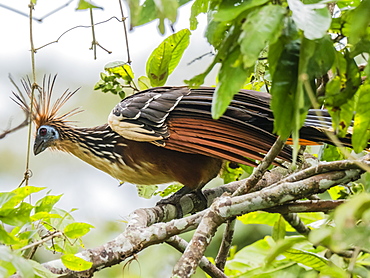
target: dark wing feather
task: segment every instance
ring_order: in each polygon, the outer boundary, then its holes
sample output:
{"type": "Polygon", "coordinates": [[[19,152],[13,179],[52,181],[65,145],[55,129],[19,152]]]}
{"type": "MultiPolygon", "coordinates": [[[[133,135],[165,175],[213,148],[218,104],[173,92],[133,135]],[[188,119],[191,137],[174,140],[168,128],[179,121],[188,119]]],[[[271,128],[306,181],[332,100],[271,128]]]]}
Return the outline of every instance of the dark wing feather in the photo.
{"type": "Polygon", "coordinates": [[[121,101],[113,110],[109,117],[108,122],[112,129],[124,137],[131,140],[152,142],[158,145],[163,145],[164,143],[163,139],[170,137],[167,126],[167,119],[171,111],[174,109],[184,96],[190,93],[190,89],[186,87],[159,87],[140,92],[129,97],[121,101]]]}

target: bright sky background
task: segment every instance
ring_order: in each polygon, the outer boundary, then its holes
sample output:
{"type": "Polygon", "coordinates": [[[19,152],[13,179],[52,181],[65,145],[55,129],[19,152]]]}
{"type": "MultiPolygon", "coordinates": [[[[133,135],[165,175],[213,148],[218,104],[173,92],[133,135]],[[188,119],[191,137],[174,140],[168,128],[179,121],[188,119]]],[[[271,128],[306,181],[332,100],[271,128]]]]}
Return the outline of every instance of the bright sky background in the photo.
{"type": "MultiPolygon", "coordinates": [[[[101,45],[114,53],[109,54],[98,48],[97,60],[93,60],[93,51],[89,50],[92,39],[91,28],[78,28],[66,34],[56,43],[39,50],[36,55],[37,80],[41,84],[43,74],[58,74],[56,89],[53,94],[58,95],[68,88],[72,90],[81,87],[80,91],[66,106],[66,111],[80,105],[86,112],[77,117],[79,126],[91,126],[105,123],[110,110],[119,100],[117,96],[107,95],[93,90],[93,86],[99,79],[99,74],[107,63],[118,60],[123,61],[127,60],[122,23],[112,20],[96,27],[96,38],[101,45]]],[[[136,208],[144,206],[152,206],[158,199],[146,200],[138,197],[134,185],[125,185],[119,188],[116,180],[72,156],[55,152],[46,151],[36,157],[31,154],[31,168],[34,174],[29,184],[47,187],[52,190],[51,194],[65,194],[57,205],[63,209],[80,208],[74,215],[78,221],[86,221],[95,225],[102,219],[122,219],[136,208]]],[[[0,50],[0,129],[7,129],[10,119],[12,126],[22,121],[24,116],[20,109],[10,100],[11,92],[14,88],[8,80],[9,72],[16,81],[31,73],[29,33],[29,18],[0,7],[0,35],[1,39],[0,50]]],[[[27,142],[27,130],[25,129],[9,135],[0,141],[0,191],[15,189],[23,177],[27,142]]],[[[77,1],[73,1],[68,7],[45,19],[43,23],[34,22],[34,45],[38,47],[55,40],[65,31],[77,25],[90,25],[89,11],[75,11],[77,1]]],[[[162,37],[157,30],[156,23],[137,28],[128,34],[132,64],[136,77],[145,74],[145,62],[152,51],[169,33],[162,37]]],[[[203,37],[204,30],[200,28],[191,37],[191,44],[180,64],[168,81],[168,85],[182,85],[184,79],[188,79],[203,71],[211,61],[211,57],[205,58],[188,66],[190,61],[212,50],[203,37]]],[[[97,1],[93,3],[104,7],[104,11],[98,10],[94,11],[94,23],[106,20],[112,16],[120,17],[118,1],[97,1]]],[[[35,17],[39,18],[68,1],[38,0],[34,13],[35,17]]],[[[178,22],[175,26],[176,31],[190,27],[188,22],[190,6],[188,5],[181,10],[178,22]]],[[[0,5],[6,5],[28,14],[28,0],[1,1],[0,5]]],[[[207,83],[214,84],[214,78],[210,78],[207,83]]],[[[125,15],[129,16],[126,9],[125,15]]],[[[204,24],[205,15],[202,19],[204,24]]]]}

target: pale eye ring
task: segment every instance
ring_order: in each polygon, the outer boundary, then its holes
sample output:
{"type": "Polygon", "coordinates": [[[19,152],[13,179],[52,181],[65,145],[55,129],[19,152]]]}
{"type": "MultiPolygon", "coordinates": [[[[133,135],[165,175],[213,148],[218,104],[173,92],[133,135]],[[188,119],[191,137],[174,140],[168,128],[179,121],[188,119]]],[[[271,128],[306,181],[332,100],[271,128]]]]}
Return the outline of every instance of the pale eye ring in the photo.
{"type": "Polygon", "coordinates": [[[39,135],[41,136],[45,136],[47,133],[47,129],[45,128],[40,128],[39,131],[39,135]]]}

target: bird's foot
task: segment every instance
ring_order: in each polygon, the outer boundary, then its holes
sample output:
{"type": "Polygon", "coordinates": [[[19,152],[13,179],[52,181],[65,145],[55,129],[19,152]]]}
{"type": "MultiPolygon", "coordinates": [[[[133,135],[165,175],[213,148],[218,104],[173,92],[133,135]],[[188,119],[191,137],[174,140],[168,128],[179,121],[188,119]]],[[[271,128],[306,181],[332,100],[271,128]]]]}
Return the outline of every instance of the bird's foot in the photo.
{"type": "Polygon", "coordinates": [[[181,205],[180,200],[184,195],[192,193],[196,195],[197,197],[195,201],[194,198],[190,198],[192,199],[194,203],[194,207],[196,206],[198,209],[195,211],[199,211],[204,209],[207,208],[207,200],[202,191],[200,190],[193,190],[186,187],[184,187],[179,190],[170,196],[161,200],[156,204],[159,205],[163,205],[170,204],[176,207],[176,218],[182,218],[183,216],[183,209],[181,205]]]}

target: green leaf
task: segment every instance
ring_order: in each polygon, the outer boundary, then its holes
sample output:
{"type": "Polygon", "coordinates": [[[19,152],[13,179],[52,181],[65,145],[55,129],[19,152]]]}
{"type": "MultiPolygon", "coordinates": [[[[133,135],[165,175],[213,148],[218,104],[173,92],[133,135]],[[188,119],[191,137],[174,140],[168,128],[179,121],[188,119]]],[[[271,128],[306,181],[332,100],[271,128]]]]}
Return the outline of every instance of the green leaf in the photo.
{"type": "Polygon", "coordinates": [[[307,39],[312,40],[319,39],[326,35],[331,23],[331,17],[330,13],[328,9],[324,3],[308,4],[306,5],[299,0],[288,0],[288,4],[291,11],[292,9],[292,16],[299,29],[303,30],[304,35],[307,39]]]}
{"type": "Polygon", "coordinates": [[[90,0],[89,2],[85,0],[79,0],[78,6],[77,6],[76,10],[94,9],[103,9],[102,7],[94,5],[90,0]]]}
{"type": "Polygon", "coordinates": [[[244,170],[238,165],[235,167],[230,167],[230,163],[225,163],[224,167],[220,176],[224,181],[225,184],[235,181],[239,180],[241,176],[244,172],[244,170]]]}
{"type": "Polygon", "coordinates": [[[346,158],[346,156],[341,152],[340,148],[330,145],[326,145],[323,151],[321,159],[323,161],[333,161],[342,160],[346,158]]]}
{"type": "Polygon", "coordinates": [[[370,83],[368,82],[362,85],[358,91],[358,101],[356,107],[356,113],[354,119],[354,123],[352,139],[352,144],[354,148],[355,152],[359,153],[368,146],[368,144],[370,137],[370,111],[369,107],[370,103],[370,83]]]}
{"type": "Polygon", "coordinates": [[[312,268],[318,271],[324,275],[330,275],[330,277],[348,277],[345,271],[340,268],[332,263],[326,258],[314,253],[303,250],[294,249],[290,249],[283,253],[288,258],[304,265],[312,268]]]}
{"type": "MultiPolygon", "coordinates": [[[[244,224],[263,224],[271,226],[273,226],[275,222],[279,221],[280,214],[275,213],[271,213],[260,211],[256,211],[237,217],[239,218],[236,218],[244,224]]],[[[320,220],[324,218],[324,214],[322,213],[299,213],[299,216],[302,221],[307,225],[316,221],[320,220]]],[[[285,223],[287,224],[286,229],[286,231],[290,232],[294,232],[296,230],[290,226],[289,223],[285,223]]]]}
{"type": "Polygon", "coordinates": [[[37,277],[48,278],[55,278],[60,277],[60,275],[52,273],[51,271],[47,269],[39,263],[35,261],[31,260],[28,260],[28,261],[32,266],[34,272],[37,277]]]}
{"type": "Polygon", "coordinates": [[[210,0],[195,0],[191,7],[190,24],[190,28],[191,30],[195,30],[197,28],[198,24],[197,16],[201,13],[205,13],[207,12],[210,0]]]}
{"type": "Polygon", "coordinates": [[[95,227],[91,225],[86,223],[78,222],[74,222],[76,223],[72,223],[66,226],[63,231],[66,236],[70,238],[79,238],[83,236],[90,231],[91,228],[93,228],[95,227]]]}
{"type": "Polygon", "coordinates": [[[252,244],[247,246],[243,248],[238,252],[237,252],[232,260],[228,261],[228,268],[236,268],[241,271],[246,271],[252,268],[260,267],[264,265],[266,256],[268,255],[271,249],[271,246],[269,242],[269,237],[265,237],[265,238],[257,241],[252,244]]]}
{"type": "Polygon", "coordinates": [[[160,195],[161,197],[165,197],[170,195],[171,194],[176,192],[182,188],[183,186],[183,185],[179,183],[175,183],[173,184],[172,184],[167,187],[162,191],[158,191],[153,194],[156,195],[160,195]]]}
{"type": "Polygon", "coordinates": [[[151,83],[153,87],[159,86],[163,86],[165,84],[168,77],[179,63],[182,56],[186,48],[188,47],[191,33],[188,29],[183,29],[167,38],[153,51],[148,60],[146,66],[146,71],[151,83]]]}
{"type": "Polygon", "coordinates": [[[233,0],[229,0],[227,1],[222,1],[219,8],[215,14],[213,16],[214,20],[217,21],[230,21],[236,18],[242,13],[247,10],[264,4],[268,2],[268,0],[251,0],[247,1],[233,0]]]}
{"type": "Polygon", "coordinates": [[[62,263],[69,269],[75,271],[82,271],[90,269],[93,264],[94,263],[85,260],[81,258],[71,254],[68,254],[61,256],[62,263]]]}
{"type": "Polygon", "coordinates": [[[138,85],[140,90],[145,90],[150,88],[150,81],[148,77],[144,76],[140,76],[138,79],[138,85]]]}
{"type": "Polygon", "coordinates": [[[7,262],[12,264],[14,268],[13,268],[8,264],[6,264],[2,263],[2,266],[8,265],[7,266],[8,271],[15,268],[21,278],[34,278],[35,276],[32,266],[29,260],[24,259],[24,258],[17,254],[17,252],[11,251],[8,247],[4,246],[0,246],[0,261],[2,261],[7,262]]]}
{"type": "Polygon", "coordinates": [[[240,88],[242,88],[247,78],[253,70],[253,68],[245,69],[242,60],[241,53],[238,47],[230,52],[226,59],[222,64],[218,75],[219,79],[213,98],[212,103],[212,117],[216,119],[220,118],[226,110],[232,99],[235,94],[239,92],[240,88]]]}
{"type": "Polygon", "coordinates": [[[8,208],[12,208],[19,204],[22,201],[27,197],[33,193],[36,193],[46,188],[44,187],[24,186],[25,187],[20,187],[12,191],[15,195],[5,203],[2,205],[2,209],[8,208]]]}
{"type": "Polygon", "coordinates": [[[18,207],[10,209],[0,209],[0,220],[4,223],[15,226],[21,226],[28,222],[30,222],[30,215],[31,211],[33,208],[33,206],[27,203],[23,202],[18,207]]]}
{"type": "Polygon", "coordinates": [[[272,237],[275,241],[276,242],[280,240],[284,239],[284,238],[286,234],[286,226],[284,218],[280,215],[278,221],[275,222],[273,228],[272,233],[272,237]]]}
{"type": "Polygon", "coordinates": [[[227,33],[232,26],[229,22],[220,22],[212,20],[208,23],[206,31],[205,36],[210,44],[217,49],[221,46],[228,33],[227,33]]]}
{"type": "Polygon", "coordinates": [[[277,257],[287,250],[291,249],[291,248],[297,244],[307,241],[306,237],[300,236],[291,236],[293,237],[288,237],[283,240],[279,241],[276,245],[271,248],[265,259],[267,265],[272,263],[277,257]]]}
{"type": "Polygon", "coordinates": [[[61,218],[63,217],[58,214],[52,214],[48,212],[45,212],[41,211],[43,212],[38,212],[32,215],[31,216],[31,220],[33,221],[42,220],[44,221],[51,218],[61,218]]]}
{"type": "MultiPolygon", "coordinates": [[[[0,226],[0,243],[7,245],[13,245],[19,243],[19,242],[18,238],[12,235],[5,230],[1,224],[0,226]]],[[[1,259],[1,255],[0,257],[1,259]]]]}
{"type": "Polygon", "coordinates": [[[133,27],[145,24],[155,19],[159,19],[159,23],[158,28],[161,33],[164,34],[164,20],[169,19],[173,24],[176,20],[177,16],[177,10],[179,6],[187,2],[188,1],[183,1],[180,3],[176,0],[158,0],[160,1],[147,0],[140,6],[140,1],[134,0],[129,0],[130,13],[131,27],[133,27]]]}
{"type": "Polygon", "coordinates": [[[296,126],[295,120],[298,115],[295,115],[296,109],[297,76],[299,59],[300,42],[296,41],[292,41],[285,45],[277,64],[272,80],[271,95],[272,95],[271,106],[274,116],[274,132],[281,136],[283,140],[284,140],[290,136],[292,131],[296,126]]]}
{"type": "Polygon", "coordinates": [[[48,195],[37,201],[35,207],[35,213],[42,212],[50,212],[51,210],[54,206],[60,199],[62,197],[62,193],[61,195],[48,195]]]}
{"type": "Polygon", "coordinates": [[[158,186],[156,185],[136,185],[138,191],[138,195],[141,197],[148,199],[150,199],[154,194],[158,188],[158,186]]]}
{"type": "MultiPolygon", "coordinates": [[[[335,49],[332,41],[329,35],[325,35],[322,39],[312,41],[314,49],[314,51],[308,62],[307,67],[307,73],[312,77],[320,77],[328,72],[333,65],[335,58],[335,49]]],[[[300,56],[302,56],[302,52],[301,54],[300,56]]]]}
{"type": "Polygon", "coordinates": [[[326,106],[331,107],[335,110],[337,109],[349,101],[350,101],[357,91],[361,83],[361,77],[359,69],[354,59],[349,56],[351,55],[347,52],[343,55],[337,51],[336,60],[334,66],[333,72],[336,72],[338,74],[326,85],[325,102],[326,106]]]}
{"type": "Polygon", "coordinates": [[[105,65],[104,69],[110,73],[119,75],[122,79],[126,81],[127,83],[128,84],[133,81],[134,77],[134,74],[130,65],[124,62],[120,61],[114,61],[116,62],[112,62],[105,65]]]}
{"type": "Polygon", "coordinates": [[[284,7],[276,5],[267,5],[253,11],[254,12],[249,13],[245,21],[242,26],[243,30],[239,38],[240,47],[243,58],[244,66],[247,68],[253,66],[258,58],[261,52],[266,46],[269,43],[274,44],[280,35],[283,28],[283,18],[286,13],[286,9],[284,7]]]}
{"type": "Polygon", "coordinates": [[[6,203],[12,199],[16,194],[13,192],[1,192],[0,195],[0,208],[6,203]]]}
{"type": "Polygon", "coordinates": [[[351,15],[348,28],[349,28],[349,30],[348,39],[351,44],[357,44],[360,40],[362,38],[368,35],[368,29],[370,22],[369,12],[370,8],[370,0],[363,0],[360,4],[355,10],[351,11],[351,15]]]}

